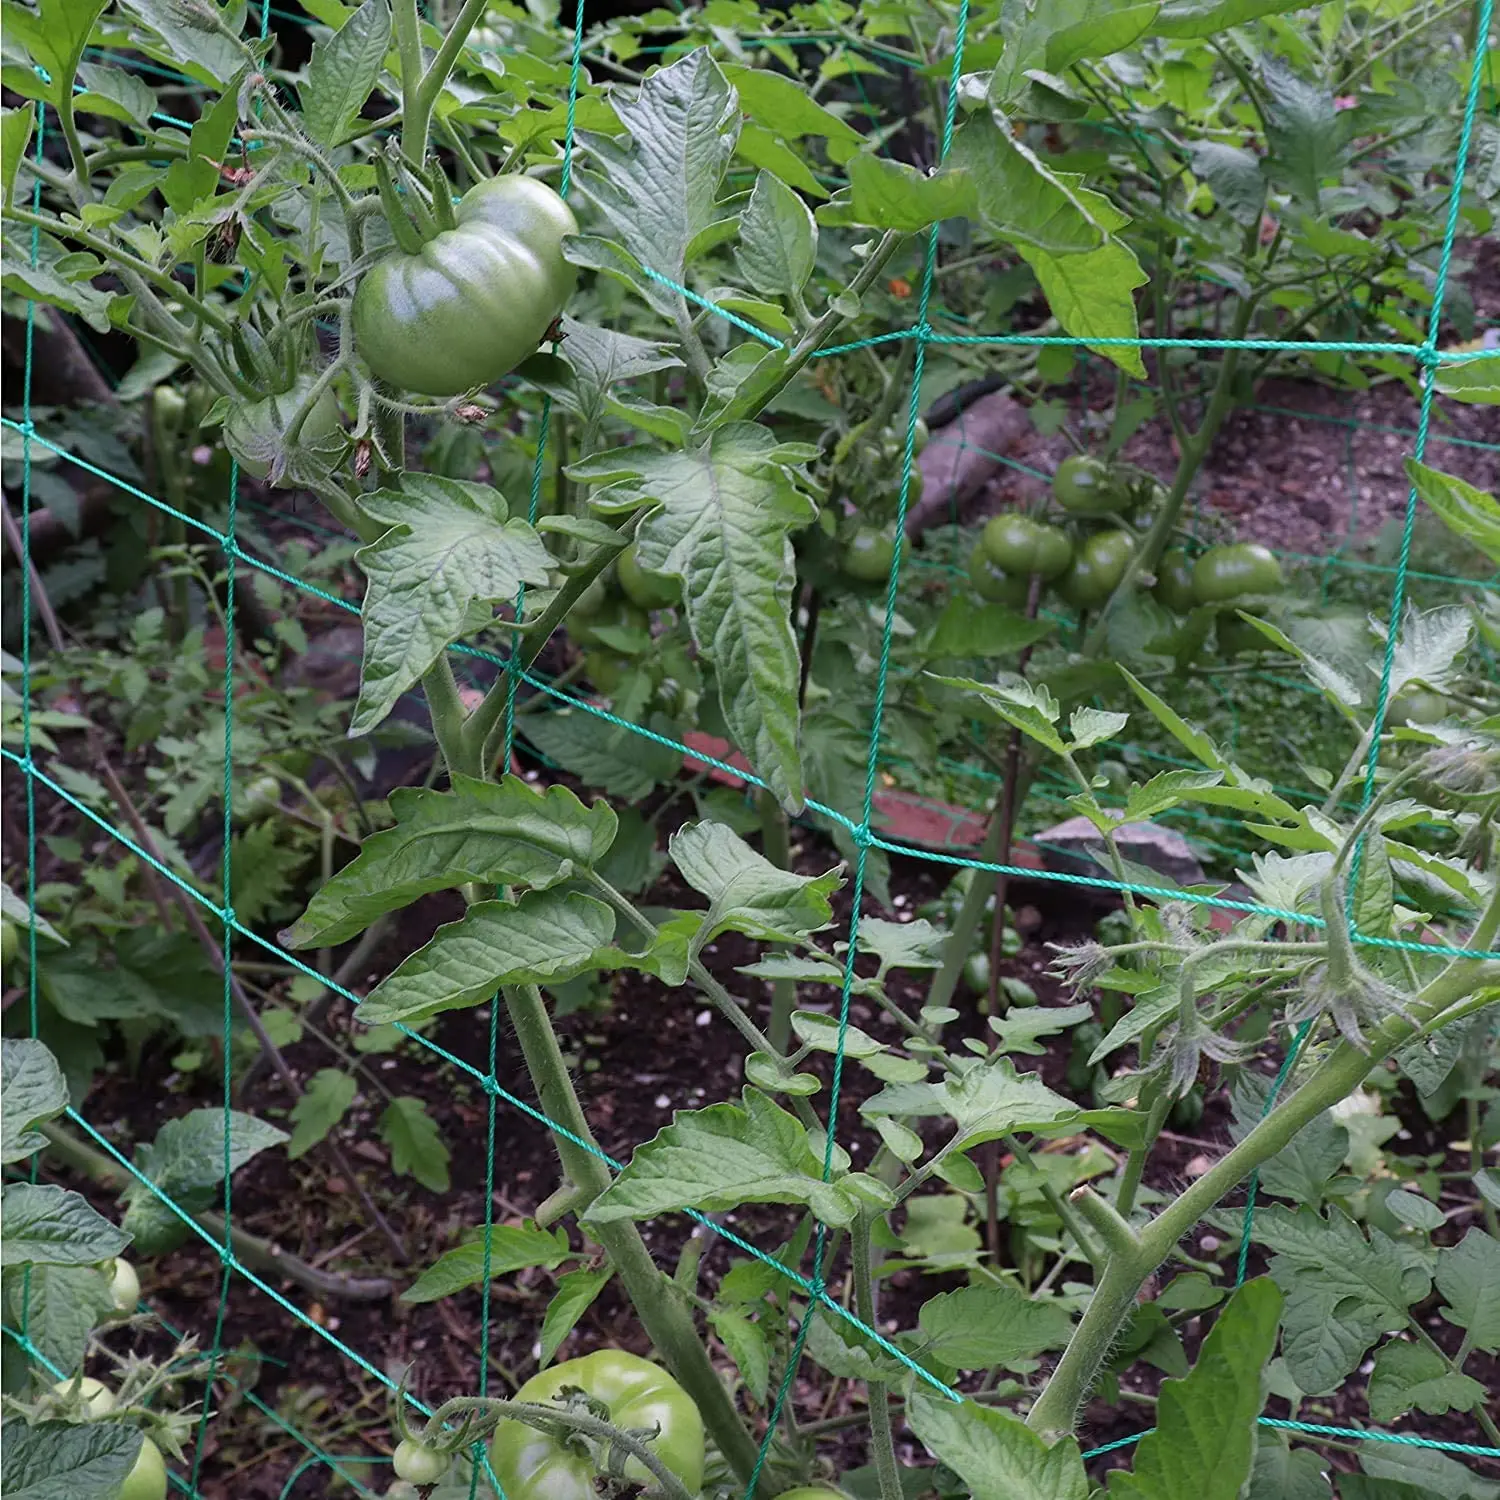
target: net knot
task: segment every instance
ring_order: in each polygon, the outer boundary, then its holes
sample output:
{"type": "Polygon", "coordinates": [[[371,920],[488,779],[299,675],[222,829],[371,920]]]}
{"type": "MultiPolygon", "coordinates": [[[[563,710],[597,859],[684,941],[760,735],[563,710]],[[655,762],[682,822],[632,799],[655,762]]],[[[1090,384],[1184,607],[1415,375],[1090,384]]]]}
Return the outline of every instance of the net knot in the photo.
{"type": "Polygon", "coordinates": [[[1435,369],[1443,363],[1443,357],[1430,338],[1419,347],[1416,357],[1418,362],[1427,369],[1435,369]]]}
{"type": "Polygon", "coordinates": [[[25,437],[29,438],[36,436],[36,426],[32,419],[28,416],[21,422],[17,426],[20,433],[25,437]]]}
{"type": "Polygon", "coordinates": [[[876,841],[876,836],[871,830],[867,819],[850,830],[850,836],[855,845],[863,849],[871,847],[876,841]]]}
{"type": "Polygon", "coordinates": [[[498,1098],[502,1092],[501,1086],[493,1075],[486,1075],[480,1081],[485,1093],[492,1098],[498,1098]]]}
{"type": "Polygon", "coordinates": [[[234,907],[229,903],[221,908],[221,917],[225,925],[233,929],[238,929],[239,925],[234,907]]]}
{"type": "Polygon", "coordinates": [[[926,344],[936,337],[936,331],[930,323],[924,318],[913,327],[912,332],[913,336],[919,343],[926,344]]]}

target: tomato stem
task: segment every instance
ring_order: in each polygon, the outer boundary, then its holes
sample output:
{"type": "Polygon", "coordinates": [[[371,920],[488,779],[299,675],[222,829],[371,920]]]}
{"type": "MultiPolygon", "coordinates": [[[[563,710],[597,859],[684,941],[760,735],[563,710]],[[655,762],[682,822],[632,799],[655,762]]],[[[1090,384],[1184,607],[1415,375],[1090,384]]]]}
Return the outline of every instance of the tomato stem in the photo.
{"type": "Polygon", "coordinates": [[[424,240],[413,223],[394,181],[389,164],[383,153],[376,153],[373,159],[381,205],[398,247],[405,254],[414,255],[420,252],[424,240]]]}

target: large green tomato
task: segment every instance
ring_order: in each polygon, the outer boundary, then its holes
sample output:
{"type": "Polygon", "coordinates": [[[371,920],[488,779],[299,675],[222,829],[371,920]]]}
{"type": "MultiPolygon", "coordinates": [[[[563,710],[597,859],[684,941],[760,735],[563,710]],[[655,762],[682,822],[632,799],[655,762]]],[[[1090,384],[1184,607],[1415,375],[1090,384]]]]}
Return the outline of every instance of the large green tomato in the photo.
{"type": "Polygon", "coordinates": [[[1153,591],[1157,601],[1175,614],[1184,615],[1190,612],[1198,602],[1193,589],[1193,562],[1181,548],[1164,553],[1156,567],[1157,580],[1153,591]]]}
{"type": "Polygon", "coordinates": [[[1283,582],[1281,568],[1274,554],[1260,543],[1241,543],[1210,548],[1198,558],[1193,571],[1193,592],[1199,604],[1221,603],[1247,596],[1272,594],[1280,590],[1283,582]]]}
{"type": "Polygon", "coordinates": [[[116,1500],[165,1500],[168,1488],[168,1475],[160,1450],[150,1437],[144,1437],[136,1460],[117,1493],[116,1500]]]}
{"type": "Polygon", "coordinates": [[[1133,538],[1124,531],[1106,531],[1091,536],[1074,559],[1071,567],[1057,583],[1057,590],[1070,605],[1079,610],[1097,608],[1109,598],[1125,573],[1134,545],[1133,538]]]}
{"type": "Polygon", "coordinates": [[[873,528],[861,527],[854,534],[845,548],[841,559],[843,571],[851,577],[862,582],[884,582],[888,580],[894,549],[893,538],[887,533],[873,528]]]}
{"type": "Polygon", "coordinates": [[[21,949],[21,930],[10,920],[0,920],[0,971],[8,970],[10,966],[18,957],[21,949]]]}
{"type": "Polygon", "coordinates": [[[1011,513],[994,517],[986,524],[982,538],[984,549],[994,563],[1005,572],[1021,576],[1039,575],[1045,580],[1056,578],[1067,570],[1073,558],[1072,546],[1065,533],[1057,528],[1040,524],[1021,514],[1011,513]]]}
{"type": "Polygon", "coordinates": [[[1415,687],[1404,688],[1390,699],[1387,711],[1387,723],[1393,725],[1412,723],[1423,725],[1436,723],[1447,717],[1452,708],[1449,700],[1443,695],[1415,687]]]}
{"type": "MultiPolygon", "coordinates": [[[[647,1440],[664,1465],[676,1474],[690,1494],[697,1494],[702,1485],[705,1444],[701,1418],[695,1403],[666,1371],[646,1360],[621,1350],[605,1350],[564,1362],[533,1377],[516,1392],[515,1401],[548,1405],[566,1387],[577,1387],[608,1407],[611,1424],[624,1429],[660,1429],[657,1437],[647,1440]]],[[[516,1421],[501,1421],[493,1436],[490,1459],[504,1494],[512,1500],[596,1500],[594,1464],[550,1435],[516,1421]]],[[[623,1467],[626,1480],[640,1485],[655,1484],[645,1466],[632,1456],[623,1467]]]]}
{"type": "Polygon", "coordinates": [[[1128,488],[1117,480],[1107,464],[1086,455],[1073,455],[1060,462],[1053,479],[1053,495],[1062,508],[1071,512],[1096,514],[1117,512],[1122,509],[1131,499],[1128,488]]]}
{"type": "Polygon", "coordinates": [[[985,600],[1003,604],[1014,609],[1024,609],[1029,595],[1029,579],[1025,576],[1009,574],[996,565],[981,542],[976,544],[969,557],[968,570],[971,583],[977,593],[985,600]]]}
{"type": "Polygon", "coordinates": [[[849,1500],[843,1492],[826,1486],[815,1485],[796,1488],[782,1493],[776,1500],[849,1500]]]}
{"type": "Polygon", "coordinates": [[[616,566],[620,586],[629,600],[643,610],[650,610],[680,606],[682,600],[681,582],[675,577],[649,572],[642,567],[638,558],[636,545],[633,541],[619,555],[616,566]]]}
{"type": "Polygon", "coordinates": [[[413,255],[395,249],[362,278],[355,294],[352,312],[357,349],[377,377],[400,389],[442,398],[491,384],[512,370],[535,350],[574,289],[577,271],[562,256],[562,239],[579,231],[572,211],[548,185],[518,173],[479,182],[455,206],[457,228],[439,233],[413,255]]]}

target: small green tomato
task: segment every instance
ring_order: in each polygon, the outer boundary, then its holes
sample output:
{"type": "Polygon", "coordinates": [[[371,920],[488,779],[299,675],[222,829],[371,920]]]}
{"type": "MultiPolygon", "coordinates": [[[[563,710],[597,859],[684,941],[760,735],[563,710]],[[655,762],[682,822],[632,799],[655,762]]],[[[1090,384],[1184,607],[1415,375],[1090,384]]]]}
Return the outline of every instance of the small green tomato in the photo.
{"type": "Polygon", "coordinates": [[[52,1388],[55,1393],[65,1398],[75,1394],[83,1401],[87,1416],[92,1419],[103,1416],[113,1410],[116,1404],[113,1392],[101,1381],[92,1377],[84,1376],[77,1379],[66,1379],[58,1381],[52,1388]]]}
{"type": "Polygon", "coordinates": [[[136,1461],[117,1493],[117,1500],[165,1500],[168,1488],[168,1475],[161,1452],[151,1438],[144,1437],[136,1461]]]}
{"type": "Polygon", "coordinates": [[[397,1477],[419,1486],[436,1484],[451,1466],[451,1456],[414,1438],[405,1438],[398,1444],[394,1457],[394,1471],[397,1477]]]}
{"type": "Polygon", "coordinates": [[[124,1258],[116,1258],[112,1264],[110,1291],[113,1306],[116,1312],[127,1316],[135,1312],[140,1298],[140,1284],[138,1275],[133,1266],[124,1258]]]}

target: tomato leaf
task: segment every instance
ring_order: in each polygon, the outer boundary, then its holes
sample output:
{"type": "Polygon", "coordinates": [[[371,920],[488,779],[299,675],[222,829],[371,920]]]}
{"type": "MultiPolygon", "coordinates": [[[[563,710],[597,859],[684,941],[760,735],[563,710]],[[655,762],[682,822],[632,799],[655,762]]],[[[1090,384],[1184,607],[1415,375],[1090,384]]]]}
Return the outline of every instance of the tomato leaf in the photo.
{"type": "Polygon", "coordinates": [[[962,1480],[974,1500],[1086,1500],[1090,1485],[1075,1438],[1067,1437],[1052,1445],[1007,1410],[981,1406],[970,1400],[954,1403],[917,1386],[908,1400],[907,1421],[927,1449],[962,1480]]]}
{"type": "Polygon", "coordinates": [[[524,520],[508,519],[505,501],[495,489],[475,483],[410,472],[403,475],[401,490],[379,490],[360,499],[363,511],[392,529],[354,554],[368,581],[363,611],[365,637],[360,692],[350,725],[350,735],[367,734],[385,719],[400,696],[415,684],[451,643],[474,626],[474,607],[512,601],[521,585],[547,585],[551,560],[534,530],[524,520]]]}
{"type": "Polygon", "coordinates": [[[1282,1295],[1268,1278],[1257,1278],[1240,1287],[1226,1304],[1203,1343],[1193,1370],[1184,1378],[1164,1381],[1158,1403],[1156,1428],[1144,1436],[1136,1448],[1132,1472],[1111,1471],[1108,1494],[1121,1500],[1239,1500],[1254,1463],[1257,1419],[1262,1405],[1261,1371],[1275,1349],[1282,1295]]]}
{"type": "Polygon", "coordinates": [[[986,1369],[1027,1361],[1046,1350],[1064,1347],[1072,1332],[1073,1320],[1059,1303],[1030,1298],[1008,1283],[966,1287],[934,1296],[921,1306],[917,1320],[924,1339],[907,1350],[918,1359],[930,1358],[963,1370],[986,1369]]]}
{"type": "Polygon", "coordinates": [[[773,865],[722,823],[687,823],[669,840],[669,854],[685,881],[711,901],[694,946],[695,951],[721,933],[732,930],[762,941],[799,938],[826,926],[833,916],[829,896],[843,884],[837,868],[818,876],[801,876],[773,865]]]}
{"type": "Polygon", "coordinates": [[[117,1255],[130,1243],[131,1236],[106,1219],[79,1194],[52,1184],[21,1183],[6,1183],[0,1195],[6,1234],[0,1244],[0,1265],[9,1266],[30,1263],[49,1265],[93,1265],[117,1255]]]}
{"type": "Polygon", "coordinates": [[[108,1279],[94,1266],[30,1265],[29,1275],[14,1274],[5,1281],[9,1323],[16,1328],[24,1327],[32,1347],[64,1377],[70,1377],[81,1368],[91,1331],[114,1310],[108,1279]]]}
{"type": "Polygon", "coordinates": [[[721,1308],[709,1313],[709,1322],[739,1371],[747,1391],[756,1402],[763,1404],[767,1396],[770,1373],[770,1349],[766,1334],[759,1324],[738,1310],[721,1308]]]}
{"type": "Polygon", "coordinates": [[[694,239],[721,216],[715,201],[738,134],[739,112],[735,93],[706,48],[698,48],[649,76],[630,99],[623,92],[612,95],[615,110],[631,141],[628,146],[608,136],[580,131],[579,143],[600,169],[575,172],[575,182],[612,223],[628,250],[641,264],[681,284],[694,239]]]}
{"type": "Polygon", "coordinates": [[[1407,458],[1406,469],[1422,500],[1448,528],[1474,545],[1493,562],[1500,564],[1500,503],[1490,494],[1454,476],[1449,475],[1407,458]]]}
{"type": "Polygon", "coordinates": [[[539,1337],[538,1368],[546,1368],[565,1339],[613,1276],[613,1268],[605,1267],[597,1270],[579,1270],[566,1273],[558,1278],[557,1290],[545,1312],[539,1337]]]}
{"type": "Polygon", "coordinates": [[[496,784],[458,774],[452,778],[450,791],[398,787],[389,798],[396,825],[367,837],[357,857],[317,890],[302,917],[281,936],[289,948],[326,947],[348,940],[385,912],[402,908],[423,895],[473,882],[545,889],[595,865],[609,850],[618,827],[614,812],[602,801],[586,806],[570,789],[556,784],[542,791],[511,775],[496,784]]]}
{"type": "Polygon", "coordinates": [[[446,1193],[450,1186],[449,1162],[450,1154],[423,1101],[411,1096],[398,1096],[390,1102],[379,1118],[377,1132],[390,1148],[392,1170],[398,1175],[410,1175],[432,1192],[446,1193]]]}
{"type": "Polygon", "coordinates": [[[0,1162],[8,1164],[22,1160],[45,1147],[48,1138],[34,1127],[61,1114],[69,1105],[67,1085],[55,1057],[43,1043],[32,1039],[4,1038],[0,1043],[0,1162]]]}
{"type": "Polygon", "coordinates": [[[789,296],[800,293],[813,272],[817,249],[817,230],[814,218],[799,197],[769,172],[760,171],[741,219],[739,240],[734,253],[739,268],[754,291],[774,296],[789,296]]]}
{"type": "Polygon", "coordinates": [[[1373,1421],[1390,1424],[1414,1409],[1433,1415],[1442,1415],[1451,1410],[1471,1411],[1486,1399],[1485,1387],[1476,1379],[1451,1369],[1439,1350],[1393,1340],[1377,1352],[1368,1385],[1368,1404],[1373,1421]]]}
{"type": "Polygon", "coordinates": [[[805,1204],[824,1223],[841,1228],[851,1223],[860,1205],[854,1194],[835,1182],[822,1182],[823,1159],[799,1121],[759,1091],[746,1087],[743,1106],[726,1102],[695,1111],[678,1111],[672,1123],[636,1150],[618,1177],[583,1215],[584,1224],[648,1218],[689,1207],[711,1212],[762,1202],[805,1204]]]}
{"type": "Polygon", "coordinates": [[[586,458],[569,470],[578,480],[613,481],[593,502],[603,510],[626,510],[657,501],[637,535],[638,558],[644,569],[682,579],[686,613],[694,641],[715,666],[721,709],[736,742],[785,806],[796,811],[803,802],[803,782],[798,740],[798,654],[789,618],[795,570],[790,533],[815,519],[815,506],[799,488],[772,432],[751,422],[731,422],[711,433],[705,441],[672,453],[634,447],[586,458]]]}
{"type": "Polygon", "coordinates": [[[333,35],[314,43],[304,85],[300,90],[304,126],[313,140],[326,147],[337,145],[360,112],[379,78],[391,40],[392,20],[388,0],[365,0],[333,35]]]}
{"type": "MultiPolygon", "coordinates": [[[[496,1278],[534,1267],[552,1268],[575,1256],[563,1230],[544,1230],[529,1221],[520,1225],[494,1225],[476,1232],[462,1244],[444,1254],[399,1296],[402,1303],[429,1303],[483,1283],[485,1244],[488,1237],[490,1277],[496,1278]]],[[[605,1270],[600,1288],[612,1273],[605,1270]]],[[[592,1276],[600,1273],[581,1272],[574,1275],[592,1276]]],[[[586,1308],[584,1302],[574,1319],[586,1308]]]]}
{"type": "Polygon", "coordinates": [[[8,1500],[108,1500],[117,1495],[135,1463],[145,1437],[138,1427],[122,1422],[73,1423],[45,1421],[30,1425],[16,1418],[5,1421],[0,1452],[0,1486],[8,1500]]]}
{"type": "Polygon", "coordinates": [[[1448,1305],[1440,1311],[1445,1320],[1466,1330],[1468,1341],[1475,1348],[1492,1353],[1500,1349],[1500,1241],[1477,1227],[1471,1227],[1457,1246],[1445,1247],[1438,1252],[1434,1278],[1448,1305]]]}
{"type": "Polygon", "coordinates": [[[323,1068],[308,1080],[305,1091],[292,1107],[291,1118],[295,1125],[287,1147],[288,1159],[297,1160],[324,1139],[343,1117],[356,1098],[357,1085],[352,1075],[338,1068],[323,1068]]]}

